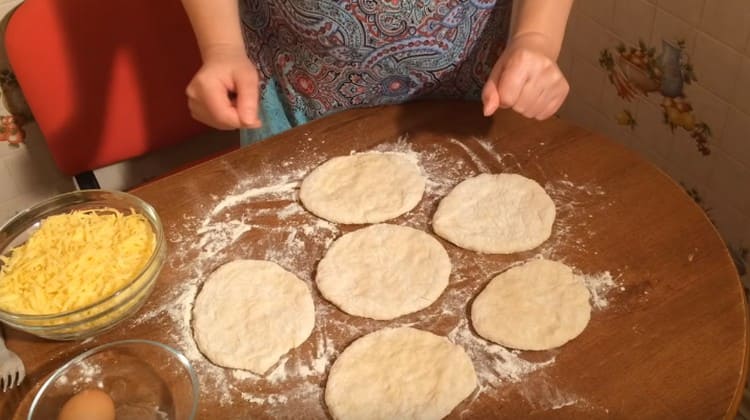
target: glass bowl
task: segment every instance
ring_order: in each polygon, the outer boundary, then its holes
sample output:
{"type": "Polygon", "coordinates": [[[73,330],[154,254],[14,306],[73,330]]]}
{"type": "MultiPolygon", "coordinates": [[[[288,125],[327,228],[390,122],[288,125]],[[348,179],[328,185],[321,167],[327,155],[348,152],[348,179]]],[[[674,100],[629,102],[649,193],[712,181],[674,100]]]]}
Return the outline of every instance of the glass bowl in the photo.
{"type": "Polygon", "coordinates": [[[34,315],[13,313],[0,310],[0,321],[39,337],[56,340],[75,340],[88,338],[108,330],[137,311],[147,299],[151,292],[165,260],[166,246],[162,224],[154,208],[137,197],[123,192],[99,190],[83,190],[58,195],[31,208],[22,211],[0,228],[0,255],[6,255],[14,248],[24,243],[32,233],[39,229],[41,221],[50,216],[77,210],[101,209],[107,207],[126,213],[132,210],[143,215],[149,222],[155,235],[155,246],[152,254],[142,270],[128,283],[111,295],[89,305],[72,311],[48,315],[34,315]]]}
{"type": "Polygon", "coordinates": [[[71,397],[84,390],[98,389],[107,393],[114,402],[117,420],[143,420],[148,419],[193,420],[196,415],[200,391],[198,378],[188,359],[180,352],[164,344],[152,341],[132,339],[108,343],[84,352],[57,369],[43,384],[32,401],[27,420],[43,420],[56,419],[62,407],[71,397]]]}

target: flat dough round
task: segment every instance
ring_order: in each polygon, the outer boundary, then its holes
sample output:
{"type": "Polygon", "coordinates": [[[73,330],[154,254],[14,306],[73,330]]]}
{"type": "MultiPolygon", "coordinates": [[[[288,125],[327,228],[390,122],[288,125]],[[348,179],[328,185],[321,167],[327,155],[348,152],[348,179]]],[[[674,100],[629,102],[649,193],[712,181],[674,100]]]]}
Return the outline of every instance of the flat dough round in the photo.
{"type": "Polygon", "coordinates": [[[590,294],[581,277],[574,274],[569,267],[559,262],[540,259],[535,259],[510,269],[496,276],[476,298],[471,306],[471,317],[473,326],[479,335],[491,341],[512,348],[524,350],[544,350],[558,347],[578,336],[585,328],[590,318],[591,307],[589,302],[590,294]]]}
{"type": "Polygon", "coordinates": [[[425,179],[416,163],[403,153],[368,152],[332,158],[311,172],[301,183],[300,198],[304,206],[315,215],[333,222],[348,224],[378,223],[399,216],[413,209],[421,200],[425,187],[425,179]]]}
{"type": "Polygon", "coordinates": [[[193,311],[194,338],[201,352],[218,365],[231,368],[244,369],[260,375],[264,373],[277,362],[282,355],[305,341],[309,336],[314,326],[314,306],[309,287],[294,275],[273,262],[256,260],[236,260],[223,265],[210,276],[195,300],[193,311]]]}
{"type": "Polygon", "coordinates": [[[423,309],[435,302],[448,285],[451,269],[449,256],[439,241],[431,235],[413,228],[388,224],[377,224],[344,235],[334,242],[318,265],[316,279],[317,287],[325,298],[349,314],[380,320],[388,320],[423,309]]]}
{"type": "Polygon", "coordinates": [[[479,252],[497,254],[506,254],[534,249],[550,237],[555,216],[555,204],[542,187],[534,181],[517,174],[481,174],[460,183],[447,195],[442,199],[433,218],[433,229],[440,236],[460,247],[479,252]]]}
{"type": "Polygon", "coordinates": [[[440,419],[448,415],[456,406],[473,392],[477,385],[476,374],[471,360],[462,347],[452,343],[447,339],[422,330],[406,328],[383,329],[367,335],[355,341],[345,349],[331,367],[325,391],[325,401],[334,419],[352,420],[373,419],[440,419]]]}

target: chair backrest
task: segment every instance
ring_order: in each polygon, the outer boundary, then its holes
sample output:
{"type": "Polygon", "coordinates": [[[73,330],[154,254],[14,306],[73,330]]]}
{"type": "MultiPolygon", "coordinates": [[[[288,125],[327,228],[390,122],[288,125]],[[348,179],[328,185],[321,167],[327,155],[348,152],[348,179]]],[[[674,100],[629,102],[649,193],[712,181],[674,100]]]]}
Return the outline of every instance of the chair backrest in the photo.
{"type": "Polygon", "coordinates": [[[187,17],[178,0],[25,0],[10,17],[5,36],[8,59],[34,116],[57,164],[63,173],[73,175],[141,155],[188,139],[209,129],[191,118],[186,104],[185,87],[200,65],[200,55],[187,17]]]}

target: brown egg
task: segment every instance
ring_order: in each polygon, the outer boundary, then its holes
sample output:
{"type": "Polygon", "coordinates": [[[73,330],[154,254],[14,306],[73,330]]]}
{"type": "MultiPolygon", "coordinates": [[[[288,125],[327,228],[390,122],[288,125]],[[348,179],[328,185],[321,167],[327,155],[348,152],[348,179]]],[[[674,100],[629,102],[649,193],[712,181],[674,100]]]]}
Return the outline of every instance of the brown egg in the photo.
{"type": "Polygon", "coordinates": [[[115,420],[115,408],[114,403],[110,396],[104,391],[97,389],[89,389],[80,392],[69,399],[63,406],[57,420],[115,420]]]}

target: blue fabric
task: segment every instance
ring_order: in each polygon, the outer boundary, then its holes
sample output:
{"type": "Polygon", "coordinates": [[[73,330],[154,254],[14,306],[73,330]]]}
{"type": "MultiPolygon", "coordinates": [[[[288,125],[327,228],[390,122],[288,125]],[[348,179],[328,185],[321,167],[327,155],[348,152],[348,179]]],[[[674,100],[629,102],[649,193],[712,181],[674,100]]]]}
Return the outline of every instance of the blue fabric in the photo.
{"type": "Polygon", "coordinates": [[[261,128],[257,129],[242,129],[240,139],[241,145],[244,146],[260,141],[289,129],[307,122],[307,118],[301,111],[293,112],[289,112],[289,107],[285,105],[285,99],[280,92],[276,83],[271,79],[265,85],[261,94],[259,116],[263,124],[261,128]]]}

